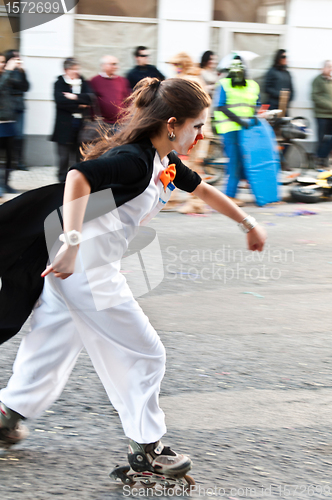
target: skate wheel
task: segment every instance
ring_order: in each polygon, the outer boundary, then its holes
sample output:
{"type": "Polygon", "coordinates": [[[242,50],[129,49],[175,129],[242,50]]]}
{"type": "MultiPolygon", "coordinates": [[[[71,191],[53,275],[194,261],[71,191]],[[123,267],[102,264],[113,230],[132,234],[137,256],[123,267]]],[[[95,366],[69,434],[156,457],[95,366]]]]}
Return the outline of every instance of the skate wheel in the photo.
{"type": "Polygon", "coordinates": [[[178,483],[167,480],[163,482],[163,486],[166,490],[175,488],[178,484],[178,483]]]}
{"type": "Polygon", "coordinates": [[[148,479],[144,480],[141,480],[140,483],[144,486],[148,486],[153,488],[156,484],[156,482],[152,482],[148,479]]]}

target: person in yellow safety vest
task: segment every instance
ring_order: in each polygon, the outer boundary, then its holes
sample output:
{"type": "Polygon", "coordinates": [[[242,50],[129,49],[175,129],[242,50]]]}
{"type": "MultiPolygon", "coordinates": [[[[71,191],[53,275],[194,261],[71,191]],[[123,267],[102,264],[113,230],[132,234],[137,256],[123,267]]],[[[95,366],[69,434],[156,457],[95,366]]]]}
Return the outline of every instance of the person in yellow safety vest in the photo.
{"type": "Polygon", "coordinates": [[[236,198],[236,194],[239,181],[245,178],[243,167],[242,157],[240,149],[240,136],[239,131],[243,128],[248,128],[255,123],[254,117],[260,98],[260,90],[259,86],[255,81],[245,78],[245,68],[241,59],[239,56],[235,56],[231,64],[227,77],[220,80],[217,85],[214,102],[214,122],[217,133],[223,136],[223,143],[226,154],[229,158],[228,169],[228,177],[225,192],[226,195],[233,199],[240,206],[245,204],[236,198]]]}

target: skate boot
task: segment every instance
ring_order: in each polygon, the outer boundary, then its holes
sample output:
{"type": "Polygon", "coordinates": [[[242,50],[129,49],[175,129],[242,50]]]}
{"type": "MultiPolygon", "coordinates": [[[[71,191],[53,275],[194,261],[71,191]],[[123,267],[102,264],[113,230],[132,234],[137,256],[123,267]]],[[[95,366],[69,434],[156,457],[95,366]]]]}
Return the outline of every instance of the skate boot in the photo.
{"type": "Polygon", "coordinates": [[[123,483],[132,486],[138,481],[143,484],[152,487],[156,484],[169,488],[178,487],[187,488],[195,484],[194,480],[186,474],[191,468],[192,462],[188,456],[177,454],[168,447],[166,447],[159,441],[149,444],[139,444],[132,440],[129,440],[129,449],[128,456],[129,466],[118,467],[109,475],[113,479],[120,479],[123,483]]]}
{"type": "Polygon", "coordinates": [[[16,412],[10,409],[0,402],[0,446],[4,447],[8,447],[17,443],[24,439],[28,436],[28,431],[27,427],[20,422],[25,418],[16,412]]]}

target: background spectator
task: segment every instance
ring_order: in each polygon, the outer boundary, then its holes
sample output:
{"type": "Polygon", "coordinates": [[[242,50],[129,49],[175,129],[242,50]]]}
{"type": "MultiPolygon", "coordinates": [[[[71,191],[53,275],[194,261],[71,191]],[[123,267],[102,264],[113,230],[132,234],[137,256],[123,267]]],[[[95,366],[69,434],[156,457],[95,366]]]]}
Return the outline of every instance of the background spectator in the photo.
{"type": "Polygon", "coordinates": [[[100,112],[106,124],[108,124],[111,131],[115,132],[116,123],[120,115],[124,105],[124,101],[127,99],[131,92],[128,80],[116,74],[118,70],[119,64],[118,59],[110,55],[106,55],[101,60],[101,73],[90,80],[90,85],[97,97],[100,112]]]}
{"type": "Polygon", "coordinates": [[[276,53],[273,65],[266,74],[265,81],[265,91],[267,95],[267,102],[270,106],[269,109],[279,109],[280,91],[288,91],[289,95],[287,107],[294,96],[294,93],[291,75],[287,68],[287,58],[286,51],[280,48],[276,53]]]}
{"type": "MultiPolygon", "coordinates": [[[[205,90],[205,83],[201,76],[202,69],[196,65],[189,55],[185,52],[180,52],[171,58],[169,63],[173,65],[177,74],[176,76],[180,78],[188,79],[200,84],[205,90]]],[[[188,193],[180,195],[175,191],[172,195],[170,202],[167,205],[167,209],[172,208],[184,214],[191,213],[205,213],[207,208],[204,202],[198,197],[192,194],[188,195],[188,193]],[[186,197],[185,203],[182,206],[181,202],[184,196],[186,197]]],[[[203,177],[204,173],[202,169],[202,159],[206,156],[208,145],[205,140],[199,140],[196,146],[185,156],[181,157],[186,166],[199,174],[203,177]]],[[[206,124],[204,124],[202,131],[204,136],[206,124]]]]}
{"type": "Polygon", "coordinates": [[[0,169],[0,196],[7,192],[8,193],[15,193],[16,191],[8,185],[9,176],[11,171],[11,167],[13,146],[13,138],[15,135],[15,108],[13,99],[11,94],[14,77],[14,71],[18,64],[17,59],[11,58],[7,63],[5,55],[0,54],[0,148],[5,151],[6,157],[5,167],[0,169]]]}
{"type": "Polygon", "coordinates": [[[314,80],[312,86],[312,98],[314,105],[314,111],[317,122],[318,134],[317,164],[328,167],[328,157],[332,149],[332,79],[332,62],[328,60],[325,61],[321,72],[314,80]]]}
{"type": "Polygon", "coordinates": [[[200,65],[201,69],[201,76],[204,81],[205,85],[205,89],[209,94],[212,99],[214,92],[216,83],[218,79],[218,74],[216,70],[217,64],[218,63],[216,55],[212,51],[208,50],[208,51],[204,52],[202,56],[200,65]]]}
{"type": "Polygon", "coordinates": [[[191,58],[186,52],[180,52],[174,56],[169,60],[169,64],[173,65],[177,74],[176,76],[182,78],[187,78],[191,80],[195,81],[204,87],[204,81],[201,76],[201,72],[202,72],[201,68],[196,65],[191,58]]]}
{"type": "Polygon", "coordinates": [[[225,151],[229,159],[227,170],[227,177],[225,190],[225,194],[232,199],[238,206],[242,206],[244,203],[236,197],[239,181],[246,178],[244,170],[242,155],[240,146],[241,142],[241,128],[250,128],[251,122],[250,117],[254,116],[256,109],[259,104],[260,94],[260,89],[258,84],[254,81],[246,78],[246,71],[243,62],[239,56],[236,55],[230,67],[228,77],[220,80],[217,89],[215,97],[215,110],[214,115],[217,133],[222,135],[225,151]]]}
{"type": "Polygon", "coordinates": [[[149,60],[149,54],[146,46],[138,46],[135,50],[134,54],[136,61],[137,65],[128,72],[127,77],[129,81],[131,88],[133,89],[137,83],[141,80],[146,77],[155,77],[162,81],[165,77],[155,66],[148,64],[149,60]]]}
{"type": "Polygon", "coordinates": [[[24,147],[24,113],[25,109],[24,100],[24,93],[29,90],[29,84],[23,66],[23,62],[20,58],[19,52],[15,50],[8,50],[5,54],[7,63],[12,58],[16,60],[16,66],[13,71],[11,80],[12,80],[11,88],[10,92],[14,103],[15,113],[15,135],[14,144],[15,158],[17,162],[17,169],[22,170],[27,170],[23,159],[24,147]]]}
{"type": "Polygon", "coordinates": [[[64,182],[66,177],[71,153],[75,154],[75,163],[80,160],[78,136],[82,124],[83,112],[92,102],[92,92],[88,84],[79,73],[80,68],[77,61],[73,58],[67,58],[64,62],[65,75],[59,76],[54,86],[54,97],[56,105],[56,114],[55,127],[51,140],[57,143],[58,148],[59,166],[58,177],[60,182],[64,182]]]}

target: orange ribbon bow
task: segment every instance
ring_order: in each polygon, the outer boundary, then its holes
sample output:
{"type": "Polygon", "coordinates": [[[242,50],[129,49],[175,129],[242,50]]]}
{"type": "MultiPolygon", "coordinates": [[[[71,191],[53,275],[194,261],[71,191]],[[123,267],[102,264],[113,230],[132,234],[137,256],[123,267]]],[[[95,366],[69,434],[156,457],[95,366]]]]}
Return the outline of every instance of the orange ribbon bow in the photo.
{"type": "Polygon", "coordinates": [[[175,164],[171,164],[163,171],[162,172],[160,176],[160,180],[162,183],[164,187],[164,191],[166,192],[166,189],[169,183],[173,182],[174,179],[176,175],[176,166],[175,164]]]}

